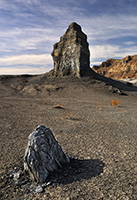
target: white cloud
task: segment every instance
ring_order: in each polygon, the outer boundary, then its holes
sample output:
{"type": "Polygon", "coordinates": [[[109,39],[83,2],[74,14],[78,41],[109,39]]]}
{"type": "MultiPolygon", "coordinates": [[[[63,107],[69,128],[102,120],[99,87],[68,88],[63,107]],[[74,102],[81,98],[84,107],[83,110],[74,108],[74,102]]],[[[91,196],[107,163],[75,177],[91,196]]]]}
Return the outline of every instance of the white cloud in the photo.
{"type": "Polygon", "coordinates": [[[53,62],[50,54],[43,54],[41,55],[26,55],[10,56],[2,58],[0,58],[0,74],[39,74],[47,72],[53,68],[53,62]]]}
{"type": "Polygon", "coordinates": [[[40,49],[41,50],[46,53],[51,53],[53,46],[53,44],[59,40],[59,36],[58,38],[57,36],[54,29],[50,28],[13,28],[13,29],[6,31],[0,30],[0,41],[1,45],[0,47],[0,51],[5,52],[10,51],[17,52],[15,53],[30,50],[35,50],[40,53],[40,49]]]}
{"type": "Polygon", "coordinates": [[[13,9],[12,10],[16,9],[16,5],[10,1],[5,0],[1,0],[0,3],[0,9],[7,10],[13,9]]]}
{"type": "Polygon", "coordinates": [[[87,17],[79,19],[78,18],[78,22],[82,24],[83,29],[88,36],[88,40],[91,41],[103,41],[116,38],[119,38],[131,36],[136,36],[137,30],[137,16],[133,15],[127,16],[129,15],[114,15],[116,16],[108,15],[104,15],[106,14],[99,16],[95,16],[87,18],[87,17]]]}
{"type": "Polygon", "coordinates": [[[137,46],[131,47],[127,49],[128,48],[123,48],[122,46],[114,45],[94,45],[89,47],[91,56],[91,60],[92,64],[97,64],[98,62],[95,63],[94,60],[102,59],[102,62],[106,60],[104,59],[113,58],[122,58],[128,55],[132,55],[137,54],[137,46]],[[93,59],[93,63],[92,61],[93,59]]]}
{"type": "MultiPolygon", "coordinates": [[[[9,22],[5,20],[7,20],[10,15],[5,17],[7,18],[1,17],[0,22],[7,25],[5,29],[1,28],[0,33],[0,47],[1,55],[7,55],[14,54],[14,56],[9,56],[0,58],[0,66],[23,65],[25,66],[30,65],[36,66],[40,65],[44,66],[49,64],[53,65],[52,59],[50,55],[54,43],[59,41],[59,37],[63,35],[69,24],[73,21],[75,21],[81,25],[83,30],[87,35],[90,46],[91,56],[91,60],[93,64],[97,64],[100,60],[104,61],[106,58],[123,57],[127,55],[132,55],[137,53],[137,49],[136,44],[129,40],[124,45],[129,45],[130,48],[124,47],[122,43],[117,43],[114,45],[111,44],[111,39],[119,39],[124,37],[135,36],[136,38],[137,28],[137,16],[133,14],[128,14],[126,15],[114,13],[116,14],[114,15],[102,13],[99,14],[95,13],[90,14],[88,8],[80,6],[82,1],[78,2],[74,2],[74,0],[64,1],[60,2],[56,1],[56,3],[48,1],[34,0],[0,0],[0,8],[12,14],[13,18],[11,21],[9,28],[8,26],[9,22]],[[86,8],[88,12],[86,15],[86,8]],[[33,55],[29,55],[32,53],[33,51],[33,55]],[[11,26],[14,24],[16,26],[11,26]],[[27,20],[24,22],[23,20],[27,20]],[[12,28],[17,27],[19,28],[12,28]]],[[[94,4],[97,0],[87,0],[90,4],[94,4]]]]}
{"type": "Polygon", "coordinates": [[[119,50],[119,46],[105,45],[92,45],[94,46],[90,46],[91,58],[91,59],[104,58],[111,57],[115,57],[118,53],[120,49],[119,50]]]}
{"type": "Polygon", "coordinates": [[[0,58],[0,66],[6,66],[21,65],[36,65],[38,66],[43,65],[43,66],[47,64],[52,64],[52,59],[50,54],[43,54],[41,55],[25,55],[11,56],[7,56],[3,58],[0,58]]]}
{"type": "Polygon", "coordinates": [[[41,67],[40,68],[32,67],[25,66],[19,67],[21,66],[17,66],[15,67],[11,67],[13,68],[8,67],[4,68],[0,68],[0,75],[13,74],[11,75],[24,74],[40,74],[48,72],[48,71],[51,69],[45,66],[45,68],[41,67]]]}
{"type": "Polygon", "coordinates": [[[128,41],[123,44],[128,45],[133,45],[131,46],[136,45],[136,42],[134,41],[128,41]]]}
{"type": "Polygon", "coordinates": [[[99,65],[103,62],[91,62],[90,65],[91,69],[94,65],[99,65]]]}
{"type": "Polygon", "coordinates": [[[15,2],[22,3],[20,2],[27,4],[31,4],[39,2],[39,0],[14,0],[15,2]]]}

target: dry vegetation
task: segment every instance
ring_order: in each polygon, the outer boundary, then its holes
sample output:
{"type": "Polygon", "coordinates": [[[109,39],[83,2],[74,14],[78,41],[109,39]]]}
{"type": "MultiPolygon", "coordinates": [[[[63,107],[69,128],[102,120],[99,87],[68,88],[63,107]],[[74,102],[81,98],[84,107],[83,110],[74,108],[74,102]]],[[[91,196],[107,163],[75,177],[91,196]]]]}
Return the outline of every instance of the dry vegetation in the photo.
{"type": "Polygon", "coordinates": [[[53,105],[52,108],[63,109],[64,108],[63,105],[59,104],[55,104],[57,105],[53,105]]]}
{"type": "Polygon", "coordinates": [[[73,116],[72,111],[67,111],[64,116],[65,119],[69,119],[69,120],[73,119],[73,116]]]}
{"type": "Polygon", "coordinates": [[[119,100],[111,99],[110,104],[112,106],[117,106],[119,104],[119,100]]]}

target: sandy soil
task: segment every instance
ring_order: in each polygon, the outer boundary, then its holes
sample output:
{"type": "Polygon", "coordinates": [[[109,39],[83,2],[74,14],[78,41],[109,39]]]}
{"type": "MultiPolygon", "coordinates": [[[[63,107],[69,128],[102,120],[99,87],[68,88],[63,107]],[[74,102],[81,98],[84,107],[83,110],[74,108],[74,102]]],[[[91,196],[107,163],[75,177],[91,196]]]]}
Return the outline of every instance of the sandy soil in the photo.
{"type": "Polygon", "coordinates": [[[77,199],[109,199],[134,200],[137,196],[137,186],[136,182],[137,166],[137,158],[136,154],[137,140],[137,88],[130,85],[131,90],[124,91],[125,95],[120,95],[111,91],[109,86],[102,82],[94,80],[90,78],[84,78],[80,79],[71,77],[59,78],[49,78],[45,75],[39,76],[1,76],[0,79],[0,167],[0,199],[58,199],[62,200],[77,199]],[[5,174],[16,166],[19,166],[24,155],[29,135],[39,124],[45,125],[51,129],[62,148],[70,157],[75,158],[70,167],[57,179],[56,182],[48,186],[43,193],[35,194],[25,191],[22,186],[16,188],[12,179],[7,179],[5,174]],[[118,105],[112,106],[110,103],[112,99],[119,100],[118,105]],[[62,105],[63,108],[53,108],[58,104],[62,105]]]}

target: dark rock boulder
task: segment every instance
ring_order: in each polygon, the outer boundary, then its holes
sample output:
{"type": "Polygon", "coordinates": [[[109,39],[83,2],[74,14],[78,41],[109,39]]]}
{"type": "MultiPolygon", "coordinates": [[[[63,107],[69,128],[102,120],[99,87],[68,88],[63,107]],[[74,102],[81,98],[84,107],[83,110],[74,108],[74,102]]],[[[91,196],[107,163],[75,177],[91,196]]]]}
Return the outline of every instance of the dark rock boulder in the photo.
{"type": "Polygon", "coordinates": [[[42,183],[44,183],[46,180],[49,174],[55,170],[59,167],[61,167],[63,163],[71,162],[68,156],[63,152],[61,147],[56,140],[50,129],[44,126],[39,126],[29,135],[28,139],[28,143],[24,158],[24,168],[25,172],[28,172],[32,180],[42,183]]]}
{"type": "Polygon", "coordinates": [[[51,55],[53,56],[54,64],[54,70],[52,71],[53,75],[58,76],[63,76],[72,74],[78,77],[84,76],[91,75],[90,60],[89,44],[88,43],[86,34],[82,32],[81,28],[77,23],[73,22],[74,23],[71,23],[63,36],[61,37],[59,42],[55,44],[54,43],[54,48],[51,55]]]}

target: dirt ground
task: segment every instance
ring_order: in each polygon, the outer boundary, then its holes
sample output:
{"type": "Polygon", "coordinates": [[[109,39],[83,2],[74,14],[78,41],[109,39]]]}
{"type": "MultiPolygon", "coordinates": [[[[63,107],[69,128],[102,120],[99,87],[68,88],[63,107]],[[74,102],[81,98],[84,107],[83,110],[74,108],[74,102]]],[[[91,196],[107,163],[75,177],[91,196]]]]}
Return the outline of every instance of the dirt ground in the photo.
{"type": "MultiPolygon", "coordinates": [[[[121,95],[111,89],[106,83],[98,81],[88,77],[80,79],[72,77],[54,78],[49,78],[45,75],[37,76],[1,76],[0,79],[0,199],[15,199],[19,200],[26,199],[61,199],[59,200],[79,199],[87,200],[91,199],[134,200],[137,198],[137,157],[136,153],[137,141],[137,88],[130,85],[128,91],[125,90],[123,95],[121,95]],[[12,169],[19,166],[23,158],[27,144],[29,134],[40,124],[49,127],[53,132],[55,137],[65,153],[74,159],[70,165],[64,173],[62,169],[60,178],[46,188],[44,192],[39,194],[24,191],[23,186],[15,187],[14,181],[10,178],[6,178],[6,174],[12,169]]],[[[60,173],[60,170],[56,174],[60,173]]]]}

